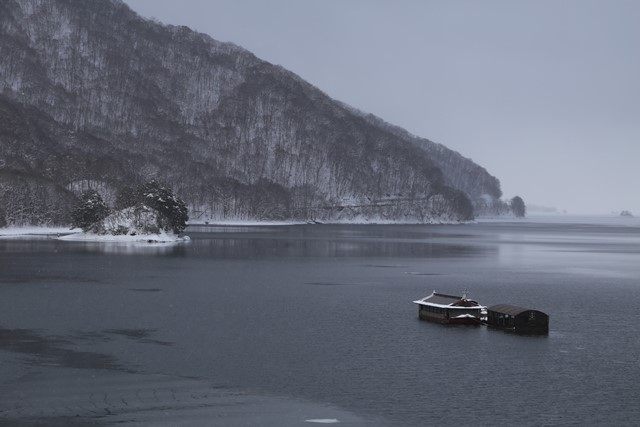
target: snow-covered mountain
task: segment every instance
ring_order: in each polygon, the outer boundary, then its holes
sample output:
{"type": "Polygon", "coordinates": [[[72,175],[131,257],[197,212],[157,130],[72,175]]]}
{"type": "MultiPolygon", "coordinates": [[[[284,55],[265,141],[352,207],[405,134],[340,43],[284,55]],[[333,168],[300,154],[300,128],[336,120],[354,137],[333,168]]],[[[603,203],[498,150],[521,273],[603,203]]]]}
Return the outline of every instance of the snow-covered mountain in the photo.
{"type": "Polygon", "coordinates": [[[336,101],[291,72],[261,60],[238,46],[218,41],[184,27],[164,25],[140,17],[119,0],[1,0],[0,5],[0,195],[10,222],[35,220],[58,221],[64,217],[65,202],[82,188],[97,187],[108,196],[121,186],[155,178],[165,181],[190,205],[192,218],[314,219],[463,220],[472,217],[472,203],[500,198],[500,182],[477,164],[442,145],[412,135],[373,116],[364,114],[336,101]],[[27,187],[34,197],[24,196],[27,187]]]}

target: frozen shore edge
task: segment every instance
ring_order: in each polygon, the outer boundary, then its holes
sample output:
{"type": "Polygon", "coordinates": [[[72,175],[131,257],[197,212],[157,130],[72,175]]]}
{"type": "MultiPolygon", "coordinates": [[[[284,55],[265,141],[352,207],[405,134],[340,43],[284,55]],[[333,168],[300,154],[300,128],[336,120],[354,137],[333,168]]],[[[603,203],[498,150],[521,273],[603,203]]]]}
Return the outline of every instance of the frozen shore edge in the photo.
{"type": "Polygon", "coordinates": [[[11,226],[13,227],[0,228],[0,238],[9,238],[32,237],[44,237],[68,235],[81,233],[83,231],[79,229],[71,229],[68,227],[59,227],[37,226],[11,226]]]}
{"type": "Polygon", "coordinates": [[[179,243],[191,241],[189,236],[180,236],[168,234],[147,234],[125,235],[109,235],[111,234],[102,235],[90,233],[76,233],[58,237],[57,238],[58,240],[69,241],[73,242],[124,243],[152,244],[157,243],[179,243]]]}
{"type": "Polygon", "coordinates": [[[226,220],[202,222],[189,222],[188,226],[208,227],[209,226],[231,226],[240,227],[263,226],[287,226],[310,225],[447,225],[470,224],[475,223],[475,221],[456,221],[434,220],[421,222],[416,220],[399,221],[397,220],[384,220],[379,219],[375,220],[339,220],[317,221],[256,221],[226,220]]]}
{"type": "Polygon", "coordinates": [[[129,243],[146,244],[161,243],[165,244],[186,242],[190,241],[189,236],[180,236],[166,233],[158,234],[118,235],[101,235],[90,233],[84,233],[79,229],[71,229],[64,227],[48,227],[28,226],[26,227],[12,227],[0,229],[0,239],[14,239],[40,237],[51,238],[62,241],[79,242],[129,243]]]}
{"type": "MultiPolygon", "coordinates": [[[[163,233],[159,234],[116,235],[85,233],[80,229],[71,229],[67,227],[27,226],[16,226],[14,227],[0,228],[0,239],[41,238],[53,238],[64,241],[89,242],[125,242],[148,243],[173,243],[189,241],[189,236],[181,236],[163,233]]],[[[315,222],[295,221],[263,221],[223,220],[221,221],[199,222],[188,223],[189,227],[251,227],[317,225],[448,225],[471,224],[476,221],[434,221],[422,222],[416,221],[364,220],[320,221],[315,222]]]]}

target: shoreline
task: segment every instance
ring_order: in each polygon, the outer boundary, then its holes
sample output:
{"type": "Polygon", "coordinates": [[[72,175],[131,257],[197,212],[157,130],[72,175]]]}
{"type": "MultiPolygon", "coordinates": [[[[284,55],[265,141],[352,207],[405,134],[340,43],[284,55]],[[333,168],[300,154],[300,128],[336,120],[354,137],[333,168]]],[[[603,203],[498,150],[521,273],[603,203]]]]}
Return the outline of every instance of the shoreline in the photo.
{"type": "MultiPolygon", "coordinates": [[[[635,226],[640,226],[640,217],[623,217],[611,215],[568,215],[564,214],[552,215],[542,214],[544,215],[529,215],[524,218],[517,218],[512,216],[496,217],[478,217],[470,221],[430,221],[426,222],[410,221],[372,220],[373,221],[359,220],[317,221],[267,221],[245,220],[225,220],[206,222],[189,222],[188,227],[271,227],[315,225],[461,225],[503,223],[537,223],[560,224],[585,224],[635,226]]],[[[81,229],[58,226],[13,226],[0,228],[0,239],[39,238],[56,238],[62,241],[91,242],[164,243],[176,243],[190,240],[188,236],[178,236],[166,234],[140,235],[133,236],[127,235],[100,235],[83,233],[81,229]]]]}
{"type": "Polygon", "coordinates": [[[168,234],[130,235],[101,235],[83,232],[79,229],[71,229],[67,227],[26,226],[24,227],[9,227],[0,229],[0,239],[42,238],[46,238],[70,242],[122,243],[179,243],[191,241],[189,236],[180,236],[168,234]]]}
{"type": "Polygon", "coordinates": [[[201,227],[230,226],[241,227],[264,226],[287,226],[310,225],[448,225],[471,224],[476,220],[464,221],[446,221],[442,220],[424,221],[410,220],[406,221],[384,220],[344,220],[314,221],[259,221],[249,220],[245,221],[233,220],[225,221],[227,220],[204,222],[192,222],[188,223],[188,227],[201,227]]]}
{"type": "Polygon", "coordinates": [[[107,243],[141,243],[145,244],[162,243],[179,243],[191,241],[189,236],[181,236],[166,234],[156,234],[124,235],[113,235],[107,234],[103,235],[88,233],[78,233],[57,237],[57,240],[72,242],[84,242],[107,243]]]}
{"type": "Polygon", "coordinates": [[[67,227],[36,226],[35,226],[10,226],[12,227],[0,228],[0,238],[9,238],[32,237],[46,237],[78,234],[82,232],[80,229],[74,229],[67,227]]]}

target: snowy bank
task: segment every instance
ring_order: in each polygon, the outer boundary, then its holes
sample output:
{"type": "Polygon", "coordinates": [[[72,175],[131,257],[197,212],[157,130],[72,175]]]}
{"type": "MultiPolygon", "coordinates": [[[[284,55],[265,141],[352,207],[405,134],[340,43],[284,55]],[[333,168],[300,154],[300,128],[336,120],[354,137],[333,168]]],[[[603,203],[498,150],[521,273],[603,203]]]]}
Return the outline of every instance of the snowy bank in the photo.
{"type": "Polygon", "coordinates": [[[307,225],[319,224],[322,225],[449,225],[473,223],[475,221],[462,221],[450,219],[436,218],[421,221],[417,219],[390,219],[375,217],[372,218],[356,216],[351,218],[310,221],[298,221],[294,220],[288,221],[271,221],[249,220],[236,220],[232,219],[226,220],[214,220],[202,222],[200,221],[191,221],[187,224],[191,227],[204,226],[232,226],[236,227],[253,226],[284,226],[307,225]]]}
{"type": "Polygon", "coordinates": [[[463,221],[451,219],[433,218],[422,220],[414,219],[410,218],[406,219],[396,219],[374,218],[355,217],[355,218],[331,220],[324,222],[320,222],[323,224],[332,225],[452,225],[472,223],[474,221],[463,221]]]}
{"type": "Polygon", "coordinates": [[[32,237],[38,237],[59,236],[80,233],[81,229],[71,229],[67,227],[58,227],[36,226],[27,226],[23,227],[17,226],[15,227],[0,228],[0,238],[9,238],[32,237]]]}
{"type": "Polygon", "coordinates": [[[248,220],[235,220],[231,219],[229,220],[225,220],[197,221],[189,221],[188,224],[190,226],[281,226],[302,225],[307,224],[310,222],[302,221],[270,221],[248,220]]]}
{"type": "Polygon", "coordinates": [[[190,240],[189,236],[177,236],[179,235],[165,233],[151,234],[119,235],[87,233],[77,233],[58,237],[59,240],[81,242],[105,242],[128,243],[174,243],[187,242],[190,240]]]}

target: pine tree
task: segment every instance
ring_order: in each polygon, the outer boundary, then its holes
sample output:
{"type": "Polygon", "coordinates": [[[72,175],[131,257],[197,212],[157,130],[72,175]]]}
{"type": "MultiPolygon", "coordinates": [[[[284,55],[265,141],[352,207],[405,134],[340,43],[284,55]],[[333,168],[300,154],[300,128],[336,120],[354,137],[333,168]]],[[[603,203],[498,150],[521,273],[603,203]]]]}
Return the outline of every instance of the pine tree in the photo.
{"type": "Polygon", "coordinates": [[[109,213],[109,209],[108,207],[102,198],[96,191],[91,190],[82,194],[79,202],[71,214],[72,222],[72,226],[82,228],[85,232],[95,223],[105,218],[109,213]]]}
{"type": "Polygon", "coordinates": [[[167,228],[175,233],[183,232],[186,227],[188,219],[188,211],[185,203],[174,195],[171,189],[166,188],[154,180],[140,186],[137,191],[137,195],[139,202],[158,211],[168,221],[167,228]]]}

